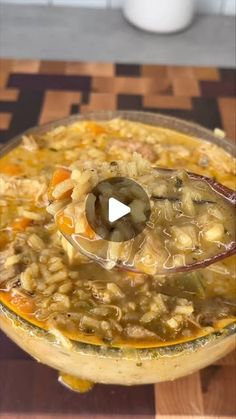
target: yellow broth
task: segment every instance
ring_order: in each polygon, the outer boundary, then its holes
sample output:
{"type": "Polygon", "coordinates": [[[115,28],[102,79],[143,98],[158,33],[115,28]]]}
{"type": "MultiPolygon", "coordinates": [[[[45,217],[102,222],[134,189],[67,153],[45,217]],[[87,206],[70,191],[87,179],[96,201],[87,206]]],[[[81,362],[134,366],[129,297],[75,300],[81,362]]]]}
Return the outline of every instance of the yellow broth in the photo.
{"type": "Polygon", "coordinates": [[[130,159],[135,150],[155,166],[182,169],[212,177],[233,190],[235,186],[235,161],[230,155],[215,145],[166,129],[147,126],[129,121],[114,120],[101,123],[89,122],[79,122],[67,127],[60,127],[45,134],[25,137],[22,144],[0,159],[0,300],[29,321],[46,329],[60,330],[66,335],[86,342],[143,346],[160,345],[186,340],[211,332],[220,325],[232,322],[236,317],[235,306],[236,295],[235,280],[235,257],[229,258],[197,272],[160,277],[126,273],[115,270],[108,272],[79,256],[59,234],[51,217],[45,210],[48,203],[46,190],[52,174],[57,167],[70,165],[79,158],[81,163],[91,160],[96,163],[130,159]]]}

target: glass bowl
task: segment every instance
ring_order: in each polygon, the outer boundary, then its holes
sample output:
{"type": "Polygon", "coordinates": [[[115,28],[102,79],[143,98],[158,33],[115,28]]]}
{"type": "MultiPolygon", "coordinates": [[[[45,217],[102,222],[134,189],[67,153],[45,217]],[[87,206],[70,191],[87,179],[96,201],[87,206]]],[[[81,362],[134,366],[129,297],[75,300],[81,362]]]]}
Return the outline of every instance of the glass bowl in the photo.
{"type": "MultiPolygon", "coordinates": [[[[186,342],[177,343],[147,348],[102,346],[74,341],[65,338],[63,342],[47,331],[29,323],[0,301],[0,328],[18,345],[38,361],[59,370],[62,383],[74,389],[83,391],[90,388],[89,382],[112,384],[133,385],[153,383],[175,379],[187,375],[208,365],[225,355],[235,347],[236,321],[227,324],[207,335],[195,338],[186,342]]],[[[68,125],[76,121],[89,120],[95,120],[99,121],[112,119],[117,117],[147,124],[175,130],[185,134],[205,140],[218,145],[228,151],[234,157],[236,154],[233,142],[216,136],[213,132],[193,123],[162,115],[156,114],[132,111],[106,111],[72,116],[68,118],[28,130],[23,134],[42,133],[61,125],[68,125]]],[[[4,155],[21,142],[21,134],[0,148],[0,156],[4,155]]]]}

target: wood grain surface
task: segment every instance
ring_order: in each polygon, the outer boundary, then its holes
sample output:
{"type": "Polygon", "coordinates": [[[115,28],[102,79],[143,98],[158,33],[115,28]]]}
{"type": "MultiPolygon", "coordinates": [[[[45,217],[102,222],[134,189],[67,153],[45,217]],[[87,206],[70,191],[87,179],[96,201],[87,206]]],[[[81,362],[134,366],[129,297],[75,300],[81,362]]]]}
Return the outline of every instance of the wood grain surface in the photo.
{"type": "MultiPolygon", "coordinates": [[[[0,141],[4,142],[31,126],[67,116],[73,113],[109,109],[131,109],[157,112],[175,116],[197,122],[211,129],[218,127],[225,130],[229,138],[235,139],[236,94],[235,89],[235,71],[226,69],[209,68],[103,63],[1,60],[0,65],[0,141]]],[[[235,352],[214,364],[190,376],[171,382],[143,386],[131,387],[97,385],[89,393],[81,395],[71,392],[60,385],[57,381],[57,372],[34,361],[0,332],[0,419],[99,419],[103,418],[122,419],[140,419],[157,417],[163,419],[196,418],[213,418],[232,419],[236,417],[236,356],[235,352]]]]}

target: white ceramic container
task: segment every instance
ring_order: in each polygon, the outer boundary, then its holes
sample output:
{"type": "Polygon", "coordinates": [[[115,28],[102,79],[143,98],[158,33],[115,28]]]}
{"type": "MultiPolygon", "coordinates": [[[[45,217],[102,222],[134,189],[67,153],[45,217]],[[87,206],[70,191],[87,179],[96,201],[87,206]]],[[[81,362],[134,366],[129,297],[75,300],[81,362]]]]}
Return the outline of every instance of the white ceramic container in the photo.
{"type": "Polygon", "coordinates": [[[195,11],[195,0],[126,0],[123,9],[125,17],[133,24],[144,30],[163,33],[170,33],[182,30],[191,24],[195,11]]]}

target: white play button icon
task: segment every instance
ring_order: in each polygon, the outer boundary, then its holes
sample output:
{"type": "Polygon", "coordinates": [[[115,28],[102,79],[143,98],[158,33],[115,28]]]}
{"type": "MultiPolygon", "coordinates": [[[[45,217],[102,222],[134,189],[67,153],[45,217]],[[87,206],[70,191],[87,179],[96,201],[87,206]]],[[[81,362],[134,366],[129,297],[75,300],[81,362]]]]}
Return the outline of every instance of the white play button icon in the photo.
{"type": "Polygon", "coordinates": [[[151,213],[149,197],[141,186],[131,179],[123,177],[111,177],[98,183],[93,189],[86,199],[86,217],[89,225],[97,236],[107,241],[118,242],[125,242],[134,238],[138,235],[145,229],[151,213]],[[145,217],[140,217],[134,216],[134,201],[136,201],[136,213],[138,210],[139,200],[141,210],[145,217]]]}
{"type": "Polygon", "coordinates": [[[108,219],[110,223],[112,223],[120,219],[131,212],[131,211],[130,207],[124,204],[118,200],[114,198],[109,198],[108,205],[108,219]]]}

